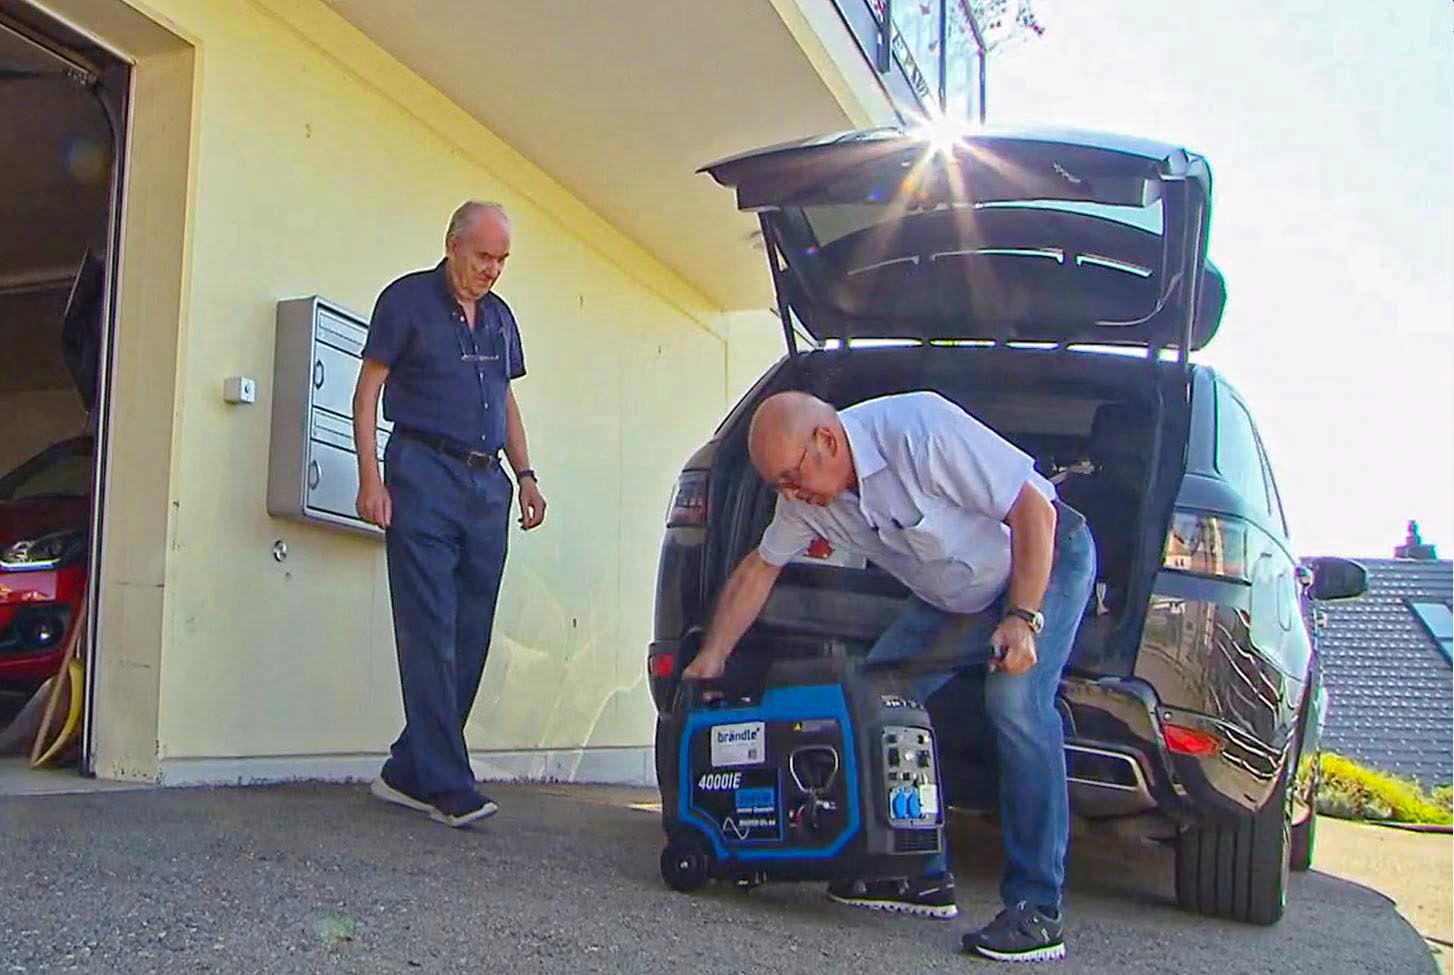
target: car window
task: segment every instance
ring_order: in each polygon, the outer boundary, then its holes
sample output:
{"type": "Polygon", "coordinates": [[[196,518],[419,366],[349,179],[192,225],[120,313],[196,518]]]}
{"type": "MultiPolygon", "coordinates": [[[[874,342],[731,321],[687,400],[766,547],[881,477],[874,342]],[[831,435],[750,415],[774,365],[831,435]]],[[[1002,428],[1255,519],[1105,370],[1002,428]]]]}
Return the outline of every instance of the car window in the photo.
{"type": "Polygon", "coordinates": [[[88,452],[76,450],[52,454],[42,454],[18,468],[0,480],[0,500],[16,501],[40,497],[87,497],[91,491],[92,477],[92,459],[88,452]]]}
{"type": "Polygon", "coordinates": [[[1216,468],[1225,480],[1240,493],[1253,511],[1271,516],[1266,477],[1253,424],[1245,408],[1226,386],[1218,382],[1217,406],[1216,468]]]}
{"type": "MultiPolygon", "coordinates": [[[[926,212],[921,209],[905,210],[903,206],[884,203],[835,203],[804,206],[801,211],[819,245],[826,245],[882,223],[900,221],[909,213],[926,212]]],[[[1067,201],[1017,200],[974,204],[967,202],[936,203],[927,209],[965,211],[992,209],[1045,209],[1096,217],[1136,227],[1160,235],[1163,231],[1163,215],[1159,199],[1149,206],[1137,207],[1067,201]]]]}
{"type": "Polygon", "coordinates": [[[1270,511],[1274,525],[1280,528],[1285,539],[1290,537],[1287,521],[1270,463],[1266,451],[1259,438],[1260,455],[1263,467],[1266,491],[1270,501],[1270,511]]]}
{"type": "Polygon", "coordinates": [[[1024,207],[1055,210],[1086,215],[1130,225],[1160,235],[1164,230],[1164,219],[1162,203],[1159,199],[1144,207],[1116,205],[1088,202],[1057,200],[1030,200],[995,202],[980,204],[980,208],[1013,207],[1024,207]]]}

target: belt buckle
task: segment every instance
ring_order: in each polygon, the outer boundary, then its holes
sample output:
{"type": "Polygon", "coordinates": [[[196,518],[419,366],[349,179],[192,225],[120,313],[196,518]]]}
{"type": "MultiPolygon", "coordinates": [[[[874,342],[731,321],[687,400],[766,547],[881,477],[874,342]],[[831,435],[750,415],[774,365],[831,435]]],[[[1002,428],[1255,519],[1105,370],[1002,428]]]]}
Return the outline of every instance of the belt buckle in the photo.
{"type": "Polygon", "coordinates": [[[473,467],[488,467],[493,459],[491,455],[487,453],[476,451],[468,451],[465,458],[466,466],[473,467]]]}

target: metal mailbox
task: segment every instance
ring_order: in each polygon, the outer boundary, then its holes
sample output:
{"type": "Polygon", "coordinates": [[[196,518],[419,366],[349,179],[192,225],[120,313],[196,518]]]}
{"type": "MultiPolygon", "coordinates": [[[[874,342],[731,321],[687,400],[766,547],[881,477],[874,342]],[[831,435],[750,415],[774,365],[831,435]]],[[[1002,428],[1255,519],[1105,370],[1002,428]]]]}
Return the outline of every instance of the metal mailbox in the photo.
{"type": "MultiPolygon", "coordinates": [[[[267,506],[270,515],[382,537],[382,531],[359,518],[354,510],[359,478],[352,429],[352,398],[362,361],[362,352],[367,335],[367,320],[319,296],[279,301],[277,308],[267,506]]],[[[376,420],[376,451],[381,462],[392,425],[380,413],[376,420]]]]}

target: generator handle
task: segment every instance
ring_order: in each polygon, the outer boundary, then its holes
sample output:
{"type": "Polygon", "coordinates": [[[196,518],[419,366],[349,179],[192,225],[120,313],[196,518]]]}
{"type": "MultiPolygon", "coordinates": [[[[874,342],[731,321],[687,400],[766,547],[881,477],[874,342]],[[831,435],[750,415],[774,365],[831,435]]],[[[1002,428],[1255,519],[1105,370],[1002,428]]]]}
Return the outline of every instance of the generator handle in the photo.
{"type": "Polygon", "coordinates": [[[684,679],[679,684],[673,701],[673,710],[678,713],[708,706],[719,706],[730,700],[742,698],[747,694],[739,682],[723,676],[709,679],[684,679]]]}

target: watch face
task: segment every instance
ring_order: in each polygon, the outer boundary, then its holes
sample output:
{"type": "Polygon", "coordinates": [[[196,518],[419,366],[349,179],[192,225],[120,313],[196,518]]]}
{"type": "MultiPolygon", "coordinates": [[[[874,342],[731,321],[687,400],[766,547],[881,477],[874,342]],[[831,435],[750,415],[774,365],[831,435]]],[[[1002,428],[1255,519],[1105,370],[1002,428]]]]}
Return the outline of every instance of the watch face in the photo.
{"type": "Polygon", "coordinates": [[[1043,627],[1044,619],[1041,613],[1018,608],[1014,608],[1009,611],[1011,615],[1015,616],[1021,619],[1029,625],[1033,633],[1038,634],[1043,627]]]}

